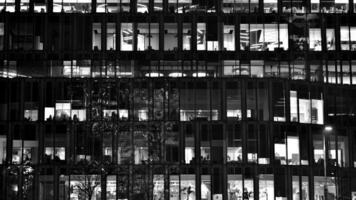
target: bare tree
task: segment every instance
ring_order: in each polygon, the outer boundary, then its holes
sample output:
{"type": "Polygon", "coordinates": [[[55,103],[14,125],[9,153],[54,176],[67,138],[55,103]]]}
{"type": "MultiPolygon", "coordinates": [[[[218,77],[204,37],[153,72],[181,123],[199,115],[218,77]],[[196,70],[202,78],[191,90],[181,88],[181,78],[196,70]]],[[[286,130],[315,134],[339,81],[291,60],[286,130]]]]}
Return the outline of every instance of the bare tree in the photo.
{"type": "Polygon", "coordinates": [[[71,185],[71,190],[73,193],[76,189],[78,191],[79,199],[91,200],[97,187],[100,186],[100,176],[98,175],[77,175],[79,176],[74,176],[77,178],[74,185],[71,185]]]}

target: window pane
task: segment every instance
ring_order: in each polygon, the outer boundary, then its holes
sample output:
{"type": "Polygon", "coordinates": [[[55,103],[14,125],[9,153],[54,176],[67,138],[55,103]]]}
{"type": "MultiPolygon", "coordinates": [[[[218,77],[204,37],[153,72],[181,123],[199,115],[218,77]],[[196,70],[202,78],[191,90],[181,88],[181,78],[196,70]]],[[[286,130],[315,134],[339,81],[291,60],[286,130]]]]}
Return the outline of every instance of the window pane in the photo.
{"type": "Polygon", "coordinates": [[[132,23],[122,23],[121,26],[121,34],[120,32],[121,38],[121,50],[124,51],[132,51],[133,49],[133,35],[134,37],[133,31],[133,27],[132,23]]]}

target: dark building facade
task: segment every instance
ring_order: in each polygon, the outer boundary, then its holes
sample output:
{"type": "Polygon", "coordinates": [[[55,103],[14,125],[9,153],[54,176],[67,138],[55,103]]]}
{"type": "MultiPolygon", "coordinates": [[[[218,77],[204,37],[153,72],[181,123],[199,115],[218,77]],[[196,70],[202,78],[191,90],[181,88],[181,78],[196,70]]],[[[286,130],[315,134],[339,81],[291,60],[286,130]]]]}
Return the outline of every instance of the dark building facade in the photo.
{"type": "Polygon", "coordinates": [[[0,5],[0,154],[0,199],[13,200],[61,200],[65,199],[114,200],[272,200],[323,200],[356,199],[356,2],[350,0],[119,0],[1,0],[0,5]]]}

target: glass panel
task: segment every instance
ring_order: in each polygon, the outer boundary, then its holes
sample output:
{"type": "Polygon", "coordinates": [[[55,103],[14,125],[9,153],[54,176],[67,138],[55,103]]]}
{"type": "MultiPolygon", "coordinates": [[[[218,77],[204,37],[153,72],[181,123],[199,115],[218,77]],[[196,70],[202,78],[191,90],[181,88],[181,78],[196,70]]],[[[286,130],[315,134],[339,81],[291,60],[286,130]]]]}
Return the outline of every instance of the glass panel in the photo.
{"type": "Polygon", "coordinates": [[[116,23],[107,23],[106,41],[107,45],[106,43],[107,47],[106,45],[106,50],[116,50],[116,23]]]}
{"type": "Polygon", "coordinates": [[[253,82],[249,82],[247,83],[246,94],[246,103],[247,111],[246,109],[247,119],[251,119],[253,120],[257,118],[256,105],[257,107],[256,92],[256,84],[253,82]]]}
{"type": "Polygon", "coordinates": [[[253,179],[245,179],[244,181],[243,198],[243,199],[250,200],[254,200],[254,184],[253,179]]]}
{"type": "MultiPolygon", "coordinates": [[[[5,33],[4,35],[5,32],[4,27],[4,23],[0,23],[0,50],[3,50],[4,46],[4,37],[5,33]]],[[[1,5],[0,8],[1,10],[1,5]]]]}
{"type": "Polygon", "coordinates": [[[323,139],[321,135],[322,134],[318,132],[314,132],[316,133],[313,133],[313,147],[314,157],[314,161],[317,165],[322,166],[324,165],[324,148],[323,139]]]}
{"type": "Polygon", "coordinates": [[[193,125],[188,125],[184,127],[186,129],[182,130],[185,132],[185,152],[185,164],[193,164],[196,162],[195,153],[195,139],[194,134],[195,136],[194,130],[192,126],[193,125]]]}
{"type": "Polygon", "coordinates": [[[351,39],[350,37],[351,49],[352,51],[356,51],[356,27],[350,27],[350,35],[351,39]]]}
{"type": "Polygon", "coordinates": [[[149,0],[137,0],[137,13],[148,13],[149,11],[149,0]]]}
{"type": "Polygon", "coordinates": [[[259,200],[267,200],[274,199],[274,179],[273,175],[261,174],[259,176],[259,200]]]}
{"type": "Polygon", "coordinates": [[[150,36],[151,38],[149,31],[149,24],[147,23],[138,23],[137,26],[137,50],[140,51],[148,50],[148,49],[150,45],[150,36]]]}
{"type": "MultiPolygon", "coordinates": [[[[346,136],[338,136],[338,151],[337,149],[338,157],[338,166],[343,167],[348,167],[349,165],[349,152],[348,137],[346,136]]],[[[345,131],[344,129],[343,131],[345,131]]]]}
{"type": "Polygon", "coordinates": [[[183,46],[182,49],[185,50],[190,50],[191,48],[191,24],[187,23],[183,23],[182,34],[183,40],[182,38],[183,42],[183,46]]]}
{"type": "Polygon", "coordinates": [[[299,176],[292,176],[292,199],[295,200],[299,200],[300,198],[300,185],[299,176]]]}
{"type": "Polygon", "coordinates": [[[287,151],[288,155],[287,156],[288,160],[288,164],[291,165],[298,165],[300,164],[299,143],[299,138],[296,136],[288,136],[287,139],[287,151]]]}
{"type": "Polygon", "coordinates": [[[285,106],[285,95],[284,88],[283,84],[275,82],[272,87],[272,94],[273,112],[273,120],[276,121],[285,121],[286,119],[285,114],[286,110],[285,106]]]}
{"type": "Polygon", "coordinates": [[[101,28],[101,23],[93,23],[92,28],[93,32],[92,36],[92,40],[93,50],[101,50],[101,37],[102,33],[101,28]]]}
{"type": "Polygon", "coordinates": [[[314,198],[317,199],[321,199],[336,200],[336,191],[335,178],[333,177],[325,177],[327,178],[322,177],[314,176],[314,198]],[[326,188],[325,186],[326,184],[326,188]]]}
{"type": "Polygon", "coordinates": [[[235,26],[233,25],[224,25],[224,31],[223,29],[224,37],[224,50],[230,51],[234,51],[235,49],[235,26]]]}
{"type": "Polygon", "coordinates": [[[322,48],[321,41],[321,29],[319,28],[309,28],[309,49],[312,51],[319,51],[323,50],[320,48],[322,48]]]}
{"type": "Polygon", "coordinates": [[[278,1],[276,0],[264,0],[264,13],[277,13],[278,11],[278,1]]]}
{"type": "MultiPolygon", "coordinates": [[[[264,30],[263,28],[263,24],[250,24],[249,34],[250,40],[250,51],[262,51],[266,50],[267,47],[265,43],[264,44],[265,38],[264,30]]],[[[274,34],[273,36],[275,36],[274,34]]]]}
{"type": "Polygon", "coordinates": [[[274,153],[275,159],[277,162],[277,164],[281,164],[284,165],[286,164],[287,154],[286,149],[287,151],[286,137],[284,127],[283,128],[278,126],[277,128],[277,125],[274,129],[274,153]]]}
{"type": "Polygon", "coordinates": [[[159,24],[157,23],[151,23],[150,26],[150,45],[152,50],[159,50],[159,24]]]}
{"type": "Polygon", "coordinates": [[[350,34],[349,27],[347,26],[341,26],[340,29],[340,38],[341,50],[350,50],[350,34]]]}
{"type": "Polygon", "coordinates": [[[206,24],[204,23],[197,23],[197,50],[206,50],[206,24]]]}
{"type": "Polygon", "coordinates": [[[100,199],[101,192],[100,181],[101,183],[100,175],[71,175],[70,180],[70,187],[74,189],[70,191],[70,199],[82,199],[80,198],[89,199],[96,199],[94,200],[100,199]],[[86,192],[89,191],[91,192],[86,192]]]}
{"type": "Polygon", "coordinates": [[[241,110],[241,89],[239,83],[240,82],[226,82],[226,117],[229,119],[235,119],[240,120],[242,119],[241,110]]]}
{"type": "Polygon", "coordinates": [[[0,135],[0,164],[3,164],[5,162],[6,156],[6,135],[0,135]]]}
{"type": "Polygon", "coordinates": [[[210,200],[211,198],[211,176],[209,175],[201,175],[201,199],[204,200],[210,200]]]}
{"type": "Polygon", "coordinates": [[[177,175],[170,175],[169,192],[170,196],[169,194],[169,200],[179,200],[180,188],[179,180],[179,176],[177,175]]]}
{"type": "Polygon", "coordinates": [[[193,83],[189,82],[182,83],[182,87],[180,90],[180,120],[183,121],[190,121],[194,119],[195,119],[195,107],[194,103],[195,103],[194,99],[195,95],[194,87],[193,83]]]}
{"type": "Polygon", "coordinates": [[[116,189],[117,185],[116,184],[116,175],[109,175],[108,177],[107,175],[106,186],[106,200],[116,200],[116,195],[117,197],[116,192],[117,194],[116,189]]]}
{"type": "Polygon", "coordinates": [[[153,200],[159,200],[164,199],[164,175],[153,175],[153,200]]]}
{"type": "Polygon", "coordinates": [[[30,4],[29,0],[21,0],[20,5],[21,3],[20,7],[20,11],[23,12],[28,12],[29,10],[29,2],[30,4]]]}
{"type": "Polygon", "coordinates": [[[302,200],[309,200],[309,177],[305,176],[302,176],[302,200]]]}
{"type": "Polygon", "coordinates": [[[133,24],[131,23],[121,23],[121,34],[120,32],[121,38],[121,51],[132,51],[133,49],[133,35],[134,37],[133,30],[133,24]]]}
{"type": "Polygon", "coordinates": [[[259,82],[258,85],[257,93],[258,107],[258,116],[259,120],[261,120],[265,121],[269,120],[269,106],[268,91],[267,84],[264,82],[259,82]]]}
{"type": "Polygon", "coordinates": [[[326,40],[327,50],[335,50],[335,30],[330,28],[327,28],[326,31],[326,40]]]}
{"type": "Polygon", "coordinates": [[[196,188],[195,179],[195,175],[191,174],[183,174],[181,175],[180,176],[181,179],[180,184],[180,200],[195,200],[196,198],[196,188]]]}
{"type": "Polygon", "coordinates": [[[154,12],[164,11],[163,10],[163,0],[154,0],[154,12]]]}
{"type": "Polygon", "coordinates": [[[249,50],[250,43],[249,45],[250,38],[249,40],[250,37],[249,24],[240,24],[240,50],[249,50]]]}
{"type": "Polygon", "coordinates": [[[175,23],[165,23],[164,26],[164,50],[167,51],[177,50],[178,46],[178,35],[177,24],[175,23]]]}
{"type": "Polygon", "coordinates": [[[195,91],[194,91],[196,99],[195,102],[196,115],[196,119],[203,120],[211,120],[211,115],[210,111],[211,107],[210,96],[210,89],[207,82],[197,82],[195,91]]]}
{"type": "Polygon", "coordinates": [[[4,1],[1,1],[0,4],[0,10],[2,10],[8,12],[15,12],[15,0],[8,0],[4,1]]]}
{"type": "Polygon", "coordinates": [[[228,200],[238,200],[243,198],[243,190],[242,175],[236,175],[228,174],[227,177],[227,184],[228,200]]]}
{"type": "MultiPolygon", "coordinates": [[[[263,30],[264,38],[264,44],[266,47],[265,51],[273,51],[278,48],[283,47],[286,45],[288,36],[285,38],[286,37],[285,32],[285,27],[282,27],[284,32],[280,32],[280,43],[278,40],[278,24],[264,24],[264,32],[263,30]]],[[[285,51],[287,49],[289,49],[286,46],[285,51]]]]}
{"type": "Polygon", "coordinates": [[[347,13],[348,11],[349,5],[349,1],[345,0],[335,0],[335,13],[347,13]]]}
{"type": "Polygon", "coordinates": [[[91,1],[89,0],[63,0],[63,8],[64,12],[69,13],[90,13],[91,11],[91,1]]]}
{"type": "MultiPolygon", "coordinates": [[[[192,0],[178,0],[178,2],[177,7],[177,9],[175,9],[175,12],[181,13],[185,13],[195,11],[193,10],[197,9],[197,5],[192,6],[192,0]]],[[[177,0],[170,0],[168,1],[173,3],[173,2],[177,1],[177,0]]],[[[170,5],[172,5],[171,3],[170,5]]],[[[171,10],[171,7],[170,8],[171,10]]]]}
{"type": "Polygon", "coordinates": [[[242,155],[243,157],[242,150],[242,139],[240,127],[239,125],[234,125],[231,124],[227,125],[227,136],[228,140],[227,151],[227,162],[242,162],[242,155]]]}
{"type": "Polygon", "coordinates": [[[251,163],[257,163],[258,159],[257,148],[257,138],[256,129],[254,125],[253,124],[249,124],[248,126],[247,135],[247,161],[251,163]]]}

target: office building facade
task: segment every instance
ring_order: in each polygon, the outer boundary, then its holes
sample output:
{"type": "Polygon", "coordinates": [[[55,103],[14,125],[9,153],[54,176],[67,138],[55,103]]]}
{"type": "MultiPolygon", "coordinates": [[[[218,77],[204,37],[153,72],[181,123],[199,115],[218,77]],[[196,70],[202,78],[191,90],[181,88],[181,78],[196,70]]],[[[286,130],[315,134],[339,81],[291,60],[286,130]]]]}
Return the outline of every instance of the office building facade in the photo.
{"type": "Polygon", "coordinates": [[[356,199],[356,0],[218,0],[2,0],[0,4],[0,186],[0,199],[13,200],[59,200],[66,199],[115,200],[253,200],[295,200],[356,199]]]}

